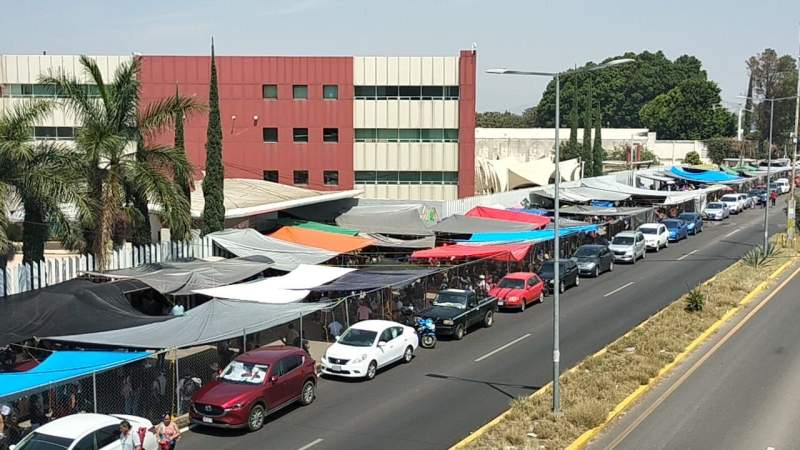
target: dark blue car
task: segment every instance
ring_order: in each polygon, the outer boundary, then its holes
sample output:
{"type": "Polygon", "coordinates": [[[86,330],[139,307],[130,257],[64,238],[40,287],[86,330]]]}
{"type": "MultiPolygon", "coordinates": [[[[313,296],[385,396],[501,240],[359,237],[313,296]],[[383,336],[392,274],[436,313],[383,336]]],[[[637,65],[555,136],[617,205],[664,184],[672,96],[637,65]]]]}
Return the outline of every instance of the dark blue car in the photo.
{"type": "Polygon", "coordinates": [[[663,221],[663,223],[667,228],[669,235],[668,239],[673,242],[678,241],[684,239],[688,237],[688,226],[686,222],[682,220],[678,219],[668,219],[663,221]]]}
{"type": "Polygon", "coordinates": [[[679,215],[678,219],[685,221],[687,223],[688,231],[690,235],[695,235],[703,231],[703,220],[701,215],[697,213],[691,212],[686,212],[679,215]]]}

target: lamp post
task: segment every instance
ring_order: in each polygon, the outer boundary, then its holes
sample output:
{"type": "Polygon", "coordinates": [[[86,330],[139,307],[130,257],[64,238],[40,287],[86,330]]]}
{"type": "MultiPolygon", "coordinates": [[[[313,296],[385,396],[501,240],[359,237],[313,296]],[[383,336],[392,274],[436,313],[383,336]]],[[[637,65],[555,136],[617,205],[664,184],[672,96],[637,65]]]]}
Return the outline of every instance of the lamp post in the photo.
{"type": "MultiPolygon", "coordinates": [[[[794,130],[794,142],[791,163],[790,195],[787,206],[787,239],[790,244],[794,244],[795,228],[795,215],[796,201],[795,197],[796,169],[798,148],[800,147],[800,67],[798,67],[798,77],[797,84],[796,101],[794,130]]],[[[798,26],[798,64],[800,64],[800,26],[798,26]]]]}
{"type": "Polygon", "coordinates": [[[591,67],[562,72],[546,72],[515,70],[502,68],[485,70],[489,74],[540,76],[550,77],[555,80],[555,179],[554,188],[554,268],[553,291],[554,300],[553,319],[553,372],[552,376],[553,390],[553,398],[552,407],[554,413],[560,413],[560,387],[559,383],[560,367],[559,328],[560,274],[560,228],[559,224],[560,210],[559,200],[560,176],[560,76],[568,73],[572,74],[581,72],[598,70],[613,66],[634,62],[634,59],[623,58],[610,61],[600,65],[591,67]]]}

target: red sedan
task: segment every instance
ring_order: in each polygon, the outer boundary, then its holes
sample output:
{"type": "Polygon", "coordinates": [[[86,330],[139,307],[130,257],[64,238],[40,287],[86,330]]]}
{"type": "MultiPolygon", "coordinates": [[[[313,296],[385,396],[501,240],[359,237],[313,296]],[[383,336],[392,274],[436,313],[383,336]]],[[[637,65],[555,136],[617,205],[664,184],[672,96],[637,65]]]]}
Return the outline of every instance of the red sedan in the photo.
{"type": "Polygon", "coordinates": [[[500,280],[498,284],[489,291],[489,295],[498,298],[498,306],[506,308],[524,310],[529,303],[536,302],[542,303],[544,296],[544,283],[540,277],[535,273],[523,272],[517,272],[508,274],[500,280]]]}
{"type": "Polygon", "coordinates": [[[266,416],[296,402],[307,405],[312,403],[316,395],[315,361],[302,349],[289,346],[267,346],[243,354],[234,359],[222,372],[216,380],[212,380],[193,395],[190,415],[193,423],[209,426],[227,428],[247,428],[251,431],[255,431],[263,427],[266,416]]]}

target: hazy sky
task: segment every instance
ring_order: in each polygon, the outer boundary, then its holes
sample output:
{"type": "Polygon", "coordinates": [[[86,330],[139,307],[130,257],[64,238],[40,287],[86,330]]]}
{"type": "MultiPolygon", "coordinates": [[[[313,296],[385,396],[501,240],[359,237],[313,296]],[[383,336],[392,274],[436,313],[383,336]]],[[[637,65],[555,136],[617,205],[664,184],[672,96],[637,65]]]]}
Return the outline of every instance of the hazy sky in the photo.
{"type": "Polygon", "coordinates": [[[547,79],[486,75],[484,69],[500,66],[541,70],[558,70],[626,51],[663,50],[671,60],[683,54],[697,55],[712,79],[721,85],[724,100],[733,102],[746,88],[745,58],[767,47],[797,56],[800,0],[610,0],[512,1],[490,0],[415,0],[393,1],[371,0],[277,0],[216,2],[196,0],[189,1],[139,0],[135,2],[39,0],[35,1],[0,1],[0,53],[51,53],[126,54],[136,51],[147,54],[207,54],[210,36],[215,35],[218,54],[303,55],[457,55],[460,49],[469,49],[474,41],[478,46],[478,110],[519,110],[538,102],[547,79]]]}

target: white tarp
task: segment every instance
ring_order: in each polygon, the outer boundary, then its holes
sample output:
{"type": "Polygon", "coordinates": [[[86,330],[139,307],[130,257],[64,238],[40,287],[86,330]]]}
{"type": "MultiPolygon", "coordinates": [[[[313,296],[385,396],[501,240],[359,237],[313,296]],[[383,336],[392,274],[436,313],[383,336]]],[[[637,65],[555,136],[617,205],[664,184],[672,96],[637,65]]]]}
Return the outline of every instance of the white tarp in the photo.
{"type": "Polygon", "coordinates": [[[292,271],[302,264],[319,264],[334,258],[339,253],[316,248],[309,247],[265,236],[253,229],[230,229],[208,234],[214,243],[237,256],[247,256],[260,255],[268,257],[274,261],[273,268],[284,271],[292,271]]]}

